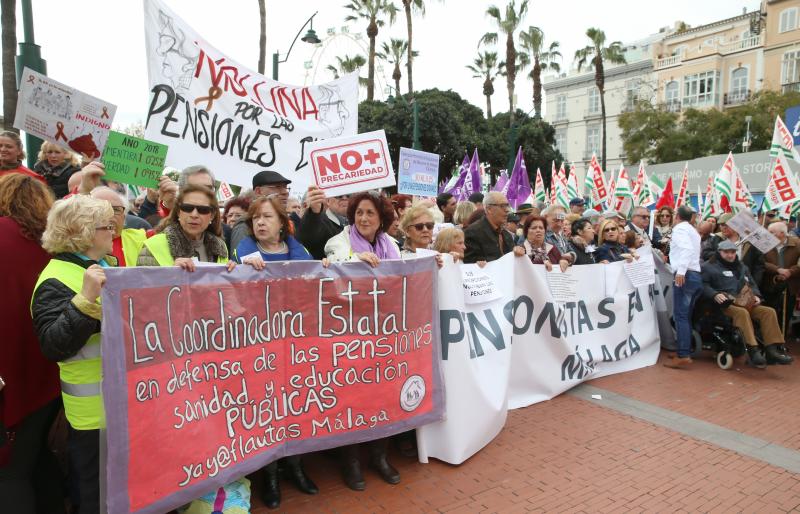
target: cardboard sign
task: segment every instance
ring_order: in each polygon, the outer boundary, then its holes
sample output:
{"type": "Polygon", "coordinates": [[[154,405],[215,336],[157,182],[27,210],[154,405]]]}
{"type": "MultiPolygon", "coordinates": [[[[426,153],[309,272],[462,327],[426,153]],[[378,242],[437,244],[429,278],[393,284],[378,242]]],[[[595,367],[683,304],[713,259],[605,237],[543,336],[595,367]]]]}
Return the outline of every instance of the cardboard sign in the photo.
{"type": "Polygon", "coordinates": [[[44,140],[52,142],[93,159],[100,156],[106,144],[116,109],[115,105],[72,88],[26,67],[23,71],[18,98],[16,114],[13,126],[18,129],[44,140]]]}
{"type": "Polygon", "coordinates": [[[309,155],[313,176],[311,182],[324,191],[329,197],[394,186],[395,180],[384,131],[380,130],[346,137],[316,141],[309,144],[309,155]]]}
{"type": "Polygon", "coordinates": [[[427,197],[436,197],[438,193],[437,185],[439,166],[439,154],[432,153],[401,147],[399,156],[398,193],[427,197]]]}
{"type": "Polygon", "coordinates": [[[107,504],[109,513],[165,513],[255,470],[278,458],[382,438],[442,419],[443,406],[438,331],[436,264],[432,257],[382,263],[377,269],[340,265],[323,268],[320,262],[304,261],[273,263],[260,272],[243,265],[228,273],[223,266],[204,266],[189,274],[176,267],[110,269],[103,290],[103,398],[107,423],[107,504]]]}
{"type": "Polygon", "coordinates": [[[765,228],[758,224],[749,211],[740,211],[726,223],[728,226],[739,234],[742,243],[748,241],[760,251],[765,254],[780,243],[778,239],[765,228]]]}
{"type": "Polygon", "coordinates": [[[159,178],[163,172],[168,146],[116,132],[111,130],[103,155],[102,160],[105,166],[105,179],[157,189],[159,178]]]}

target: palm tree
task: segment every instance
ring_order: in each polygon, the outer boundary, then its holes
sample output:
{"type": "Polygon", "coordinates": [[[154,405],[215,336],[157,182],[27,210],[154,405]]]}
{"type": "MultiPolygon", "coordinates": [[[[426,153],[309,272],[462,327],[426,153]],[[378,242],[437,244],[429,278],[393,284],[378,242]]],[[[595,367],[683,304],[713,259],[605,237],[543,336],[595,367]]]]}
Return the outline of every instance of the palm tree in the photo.
{"type": "Polygon", "coordinates": [[[529,75],[533,81],[533,99],[535,114],[535,118],[541,118],[542,87],[541,78],[541,73],[546,70],[550,69],[556,72],[560,72],[560,67],[556,60],[561,58],[561,54],[558,50],[559,46],[559,42],[552,42],[545,52],[544,36],[543,32],[539,27],[530,26],[527,31],[520,32],[520,43],[522,47],[529,55],[528,60],[534,64],[529,75]]]}
{"type": "Polygon", "coordinates": [[[575,58],[577,62],[578,71],[585,67],[594,68],[595,72],[595,82],[600,96],[602,127],[602,168],[606,170],[606,111],[604,97],[604,61],[616,64],[622,64],[626,62],[623,52],[622,43],[618,41],[613,42],[605,47],[606,35],[602,30],[595,28],[588,28],[586,34],[592,43],[581,50],[576,51],[575,58]]]}
{"type": "MultiPolygon", "coordinates": [[[[326,68],[333,73],[334,79],[338,79],[342,75],[354,72],[358,70],[366,64],[366,60],[362,55],[358,54],[354,56],[345,55],[344,57],[336,56],[337,66],[327,65],[326,68]]],[[[359,76],[358,81],[360,86],[366,86],[368,80],[359,76]]]]}
{"type": "Polygon", "coordinates": [[[393,23],[396,17],[397,9],[391,0],[350,0],[350,3],[345,6],[345,8],[351,10],[353,14],[347,16],[344,21],[357,21],[360,19],[368,20],[367,33],[369,41],[367,89],[367,100],[374,100],[375,73],[376,41],[379,27],[385,26],[385,21],[380,17],[384,16],[388,18],[390,24],[393,23]]]}
{"type": "Polygon", "coordinates": [[[491,102],[491,97],[494,92],[493,82],[496,76],[502,73],[502,69],[498,62],[498,56],[496,52],[491,52],[485,51],[481,54],[479,53],[477,59],[476,57],[473,64],[466,67],[473,72],[473,77],[483,79],[483,93],[486,98],[487,119],[492,117],[491,102]]]}
{"type": "MultiPolygon", "coordinates": [[[[382,50],[377,54],[380,58],[385,60],[389,63],[394,65],[394,69],[392,74],[392,78],[395,82],[395,95],[400,96],[400,87],[401,71],[400,64],[402,60],[407,53],[409,48],[407,41],[392,38],[389,45],[385,41],[382,45],[382,50]]],[[[414,51],[412,55],[417,56],[418,52],[414,51]]]]}
{"type": "Polygon", "coordinates": [[[259,52],[258,71],[262,76],[265,72],[266,52],[266,0],[258,0],[259,7],[260,23],[259,52]]]}
{"type": "Polygon", "coordinates": [[[17,43],[16,36],[16,0],[2,0],[0,7],[1,14],[0,21],[2,28],[2,65],[3,105],[4,129],[18,132],[13,126],[15,116],[17,100],[17,87],[15,67],[15,55],[17,43]]]}
{"type": "MultiPolygon", "coordinates": [[[[514,42],[514,34],[521,24],[524,17],[527,12],[528,4],[528,0],[522,0],[517,11],[516,0],[511,0],[506,7],[504,17],[501,13],[499,8],[493,5],[488,8],[486,14],[494,19],[499,31],[506,35],[506,53],[505,64],[514,63],[514,66],[506,66],[506,76],[509,104],[510,124],[513,125],[514,119],[514,88],[518,61],[517,54],[514,42]]],[[[484,34],[479,43],[494,44],[498,42],[498,31],[484,34]]]]}
{"type": "Polygon", "coordinates": [[[412,40],[413,33],[412,26],[412,9],[424,16],[425,14],[425,4],[424,0],[402,0],[403,5],[406,17],[407,33],[407,37],[409,52],[409,56],[406,63],[408,83],[408,92],[413,94],[413,82],[412,78],[413,58],[419,55],[413,51],[412,40]]]}

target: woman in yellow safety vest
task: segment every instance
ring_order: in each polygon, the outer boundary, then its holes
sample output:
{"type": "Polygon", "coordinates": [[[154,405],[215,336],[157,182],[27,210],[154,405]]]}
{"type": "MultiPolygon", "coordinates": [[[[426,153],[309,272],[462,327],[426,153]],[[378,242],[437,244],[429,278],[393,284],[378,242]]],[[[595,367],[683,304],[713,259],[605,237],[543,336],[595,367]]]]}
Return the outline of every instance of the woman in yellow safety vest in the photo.
{"type": "Polygon", "coordinates": [[[100,292],[105,280],[104,268],[109,266],[104,257],[111,251],[114,226],[112,222],[113,210],[108,202],[80,195],[55,202],[48,216],[46,229],[42,237],[42,245],[53,257],[41,273],[34,289],[31,304],[32,317],[43,354],[59,364],[62,395],[66,417],[70,425],[68,440],[69,453],[78,477],[81,514],[99,512],[99,430],[105,426],[105,418],[100,389],[102,376],[100,348],[101,313],[100,292]]]}
{"type": "Polygon", "coordinates": [[[188,271],[194,271],[196,262],[228,263],[228,251],[222,236],[221,217],[216,197],[212,191],[205,186],[189,184],[179,191],[174,210],[155,229],[156,235],[146,240],[138,258],[137,266],[178,266],[188,271]]]}

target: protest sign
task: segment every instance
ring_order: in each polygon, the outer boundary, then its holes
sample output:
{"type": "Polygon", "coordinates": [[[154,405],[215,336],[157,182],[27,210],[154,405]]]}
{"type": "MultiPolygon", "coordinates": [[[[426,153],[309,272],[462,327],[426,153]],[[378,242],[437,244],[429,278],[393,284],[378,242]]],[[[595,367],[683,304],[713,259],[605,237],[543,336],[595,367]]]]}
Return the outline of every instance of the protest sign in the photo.
{"type": "Polygon", "coordinates": [[[214,171],[217,179],[234,184],[250,184],[253,175],[264,169],[278,170],[292,181],[292,189],[298,194],[305,192],[310,182],[307,145],[314,140],[356,134],[358,117],[358,73],[353,73],[331,82],[310,86],[294,86],[274,81],[238,63],[215,48],[159,0],[146,0],[144,4],[145,22],[145,43],[147,55],[150,96],[145,133],[145,138],[169,145],[168,165],[179,168],[202,163],[214,171]]]}
{"type": "Polygon", "coordinates": [[[655,272],[652,252],[640,256],[629,263],[624,261],[623,265],[624,271],[631,283],[636,288],[655,284],[655,272]]]}
{"type": "Polygon", "coordinates": [[[109,514],[166,512],[282,457],[381,438],[441,419],[443,409],[436,301],[435,258],[387,262],[374,270],[363,263],[324,267],[318,262],[285,262],[258,272],[244,265],[229,273],[222,267],[202,267],[189,274],[176,267],[109,269],[103,293],[103,396],[107,422],[107,501],[109,514]]]}
{"type": "Polygon", "coordinates": [[[368,190],[394,186],[395,180],[384,131],[380,130],[351,136],[312,142],[308,146],[311,165],[312,183],[325,192],[328,197],[350,194],[368,190]]]}
{"type": "Polygon", "coordinates": [[[741,239],[740,245],[748,241],[761,252],[765,254],[780,243],[778,239],[756,221],[750,211],[744,210],[738,213],[727,222],[727,226],[737,232],[741,239]]]}
{"type": "Polygon", "coordinates": [[[578,285],[577,281],[573,275],[569,273],[564,273],[554,270],[546,274],[546,280],[548,288],[554,302],[563,303],[576,301],[578,297],[578,285]]]}
{"type": "Polygon", "coordinates": [[[427,197],[437,197],[438,190],[437,186],[439,165],[439,154],[425,152],[401,147],[398,162],[399,169],[398,176],[398,193],[427,197]]]}
{"type": "Polygon", "coordinates": [[[159,178],[162,174],[167,153],[167,146],[117,132],[111,130],[103,154],[102,161],[105,166],[105,179],[152,188],[157,188],[159,178]]]}
{"type": "Polygon", "coordinates": [[[93,159],[99,157],[106,143],[117,106],[61,83],[26,67],[23,71],[17,103],[14,127],[41,139],[52,142],[93,159]]]}
{"type": "Polygon", "coordinates": [[[633,288],[620,263],[574,266],[568,272],[582,285],[579,298],[574,302],[557,303],[548,290],[545,267],[533,265],[530,260],[509,255],[486,265],[482,270],[491,277],[501,297],[492,303],[468,304],[456,286],[460,279],[459,266],[447,262],[439,272],[439,312],[446,401],[446,417],[444,421],[423,426],[416,431],[420,461],[425,462],[431,457],[455,464],[463,462],[491,441],[502,430],[509,408],[518,408],[549,399],[586,380],[655,364],[659,352],[658,335],[655,320],[655,287],[633,288]],[[597,278],[605,266],[619,268],[612,296],[606,298],[604,285],[597,278]]]}

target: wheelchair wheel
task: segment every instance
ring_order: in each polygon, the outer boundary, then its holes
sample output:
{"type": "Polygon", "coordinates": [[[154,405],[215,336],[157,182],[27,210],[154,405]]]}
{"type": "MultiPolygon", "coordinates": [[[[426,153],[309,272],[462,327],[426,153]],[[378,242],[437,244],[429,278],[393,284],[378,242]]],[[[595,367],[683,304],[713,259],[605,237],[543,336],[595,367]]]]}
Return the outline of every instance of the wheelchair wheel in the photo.
{"type": "Polygon", "coordinates": [[[716,360],[719,367],[724,370],[728,370],[732,368],[734,363],[734,359],[730,352],[723,351],[718,352],[716,360]]]}

